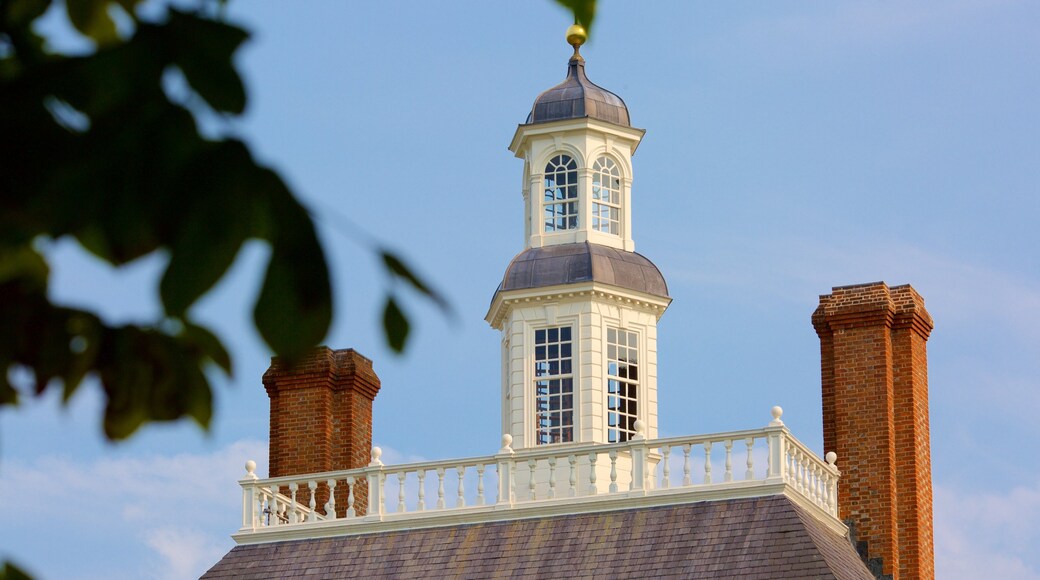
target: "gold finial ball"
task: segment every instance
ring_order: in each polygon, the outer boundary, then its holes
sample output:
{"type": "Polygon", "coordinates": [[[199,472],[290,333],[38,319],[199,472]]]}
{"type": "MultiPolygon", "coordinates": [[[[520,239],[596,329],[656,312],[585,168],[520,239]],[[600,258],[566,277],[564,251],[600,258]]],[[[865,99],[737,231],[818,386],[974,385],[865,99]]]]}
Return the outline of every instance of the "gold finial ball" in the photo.
{"type": "Polygon", "coordinates": [[[566,39],[569,44],[576,47],[583,45],[587,39],[587,32],[580,24],[572,24],[567,30],[566,35],[566,39]]]}

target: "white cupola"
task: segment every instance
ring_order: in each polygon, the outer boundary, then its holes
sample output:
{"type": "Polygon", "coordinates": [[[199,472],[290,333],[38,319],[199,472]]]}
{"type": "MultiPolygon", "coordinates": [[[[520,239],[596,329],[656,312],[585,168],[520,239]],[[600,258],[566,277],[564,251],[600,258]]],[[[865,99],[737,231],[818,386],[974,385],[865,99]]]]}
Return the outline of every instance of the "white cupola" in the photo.
{"type": "Polygon", "coordinates": [[[565,81],[538,96],[525,123],[518,127],[509,149],[524,162],[522,192],[524,203],[524,250],[510,262],[485,319],[502,333],[502,431],[512,436],[515,449],[547,444],[624,442],[636,435],[636,421],[643,421],[646,437],[657,437],[657,322],[671,301],[664,278],[654,264],[635,251],[632,236],[631,159],[645,132],[631,127],[628,110],[621,98],[587,80],[579,48],[585,39],[584,30],[577,25],[568,30],[568,42],[574,47],[565,81]]]}

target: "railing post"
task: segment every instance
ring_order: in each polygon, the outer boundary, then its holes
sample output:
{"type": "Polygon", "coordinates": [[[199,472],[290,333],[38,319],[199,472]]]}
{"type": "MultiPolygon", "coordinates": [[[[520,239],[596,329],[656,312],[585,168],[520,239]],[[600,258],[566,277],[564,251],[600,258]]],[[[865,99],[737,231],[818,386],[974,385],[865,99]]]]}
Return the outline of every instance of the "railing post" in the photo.
{"type": "Polygon", "coordinates": [[[782,408],[778,406],[774,406],[771,411],[773,419],[769,424],[767,428],[768,435],[767,436],[769,455],[768,460],[768,469],[767,478],[785,478],[785,449],[784,424],[781,419],[783,412],[782,408]]]}
{"type": "Polygon", "coordinates": [[[838,485],[838,481],[840,477],[840,472],[835,465],[837,457],[836,453],[832,451],[825,455],[826,464],[831,468],[831,472],[826,479],[827,493],[827,500],[829,512],[836,517],[838,516],[838,504],[837,499],[838,485]]]}
{"type": "Polygon", "coordinates": [[[381,520],[385,510],[384,505],[383,475],[382,471],[383,465],[382,461],[379,459],[382,453],[380,447],[373,447],[371,454],[371,461],[368,466],[367,480],[368,484],[368,507],[366,519],[370,519],[381,520]]]}
{"type": "Polygon", "coordinates": [[[632,479],[630,486],[630,490],[635,491],[643,491],[646,489],[647,469],[647,447],[645,441],[645,425],[642,420],[637,420],[634,425],[636,432],[631,441],[632,479]]]}
{"type": "Polygon", "coordinates": [[[248,460],[245,464],[245,468],[247,472],[245,477],[239,481],[243,491],[243,496],[242,529],[256,530],[257,525],[257,513],[256,486],[255,482],[258,478],[255,474],[256,463],[252,460],[248,460]]]}
{"type": "Polygon", "coordinates": [[[514,502],[511,483],[513,478],[512,468],[513,464],[513,456],[514,452],[511,446],[513,439],[511,435],[507,433],[502,435],[502,446],[497,455],[498,491],[497,504],[501,506],[512,506],[514,502]]]}

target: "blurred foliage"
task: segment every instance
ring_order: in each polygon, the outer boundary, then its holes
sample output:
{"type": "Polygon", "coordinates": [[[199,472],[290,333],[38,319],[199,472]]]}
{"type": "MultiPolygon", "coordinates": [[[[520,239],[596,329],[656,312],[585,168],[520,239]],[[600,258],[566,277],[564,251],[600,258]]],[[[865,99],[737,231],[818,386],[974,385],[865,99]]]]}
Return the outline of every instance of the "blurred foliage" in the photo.
{"type": "MultiPolygon", "coordinates": [[[[97,377],[106,395],[104,433],[110,439],[124,439],[146,422],[191,418],[205,428],[211,419],[211,388],[206,372],[210,366],[231,374],[231,358],[215,334],[192,320],[191,307],[227,273],[246,240],[259,239],[271,245],[270,257],[253,313],[258,332],[275,353],[292,361],[326,336],[332,315],[332,293],[327,265],[310,216],[275,172],[257,163],[246,144],[232,137],[209,139],[198,130],[196,115],[241,115],[248,99],[232,57],[249,35],[241,28],[218,19],[223,4],[215,0],[198,0],[191,11],[181,2],[153,21],[139,18],[139,0],[0,0],[0,160],[0,331],[0,404],[15,404],[19,392],[10,382],[13,371],[33,377],[35,395],[60,386],[67,401],[87,376],[97,377]],[[71,237],[97,258],[117,266],[159,251],[170,257],[159,285],[164,315],[149,326],[106,324],[95,312],[56,305],[47,298],[49,267],[39,241],[71,237]],[[61,11],[69,24],[95,47],[85,54],[70,55],[53,52],[37,26],[49,10],[61,11]],[[180,75],[190,88],[191,98],[172,99],[167,87],[171,75],[180,75]]],[[[378,249],[387,273],[443,306],[440,298],[394,255],[378,249]]],[[[384,320],[388,345],[402,351],[410,325],[391,295],[384,320]]]]}
{"type": "Polygon", "coordinates": [[[574,22],[581,25],[585,28],[587,34],[591,37],[592,27],[596,11],[596,0],[556,0],[557,3],[571,11],[574,17],[574,22]]]}
{"type": "MultiPolygon", "coordinates": [[[[270,244],[270,257],[254,311],[256,329],[275,353],[292,361],[326,336],[332,316],[332,294],[327,264],[310,215],[275,172],[257,163],[246,144],[232,137],[208,138],[199,133],[197,114],[240,115],[248,99],[232,57],[249,36],[246,31],[221,19],[222,0],[180,2],[152,20],[139,17],[140,0],[0,0],[0,273],[0,405],[16,404],[19,392],[10,382],[16,373],[32,376],[33,394],[60,387],[66,402],[89,375],[98,378],[107,398],[103,427],[107,439],[125,439],[146,422],[190,418],[206,428],[212,413],[209,367],[231,374],[232,360],[216,334],[192,320],[191,307],[224,276],[247,240],[258,239],[270,244]],[[95,312],[53,304],[48,297],[49,267],[39,242],[70,237],[96,257],[116,267],[158,251],[170,256],[159,286],[164,315],[150,326],[106,324],[95,312]],[[93,50],[74,55],[54,52],[39,31],[39,21],[51,10],[60,11],[75,30],[92,43],[93,50]],[[183,77],[193,94],[191,99],[172,99],[165,86],[171,74],[183,77]]],[[[446,310],[446,302],[392,253],[375,248],[391,281],[403,283],[446,310]]],[[[383,320],[387,343],[399,353],[404,347],[411,327],[393,292],[388,290],[383,320]]],[[[559,0],[588,30],[595,13],[595,0],[559,0]]],[[[2,578],[26,577],[9,563],[2,569],[2,578]]]]}

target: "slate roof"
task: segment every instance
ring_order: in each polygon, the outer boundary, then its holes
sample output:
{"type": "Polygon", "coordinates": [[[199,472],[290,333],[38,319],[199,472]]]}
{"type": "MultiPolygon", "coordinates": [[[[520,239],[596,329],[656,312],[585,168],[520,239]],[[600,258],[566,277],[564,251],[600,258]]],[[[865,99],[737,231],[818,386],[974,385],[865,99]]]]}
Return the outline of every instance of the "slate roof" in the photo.
{"type": "Polygon", "coordinates": [[[540,94],[536,99],[525,123],[529,124],[586,117],[598,119],[626,127],[631,126],[628,109],[623,100],[615,94],[591,82],[587,77],[584,69],[585,61],[576,51],[568,63],[568,72],[564,81],[540,94]]]}
{"type": "Polygon", "coordinates": [[[616,249],[596,244],[583,242],[530,248],[517,255],[508,265],[498,291],[539,288],[557,285],[594,281],[641,292],[664,298],[668,297],[667,285],[660,271],[651,261],[640,254],[616,249]]]}
{"type": "Polygon", "coordinates": [[[867,580],[873,579],[848,540],[830,529],[783,495],[727,500],[667,506],[316,539],[237,546],[202,577],[208,579],[309,578],[614,578],[744,578],[749,579],[804,578],[867,580]]]}

